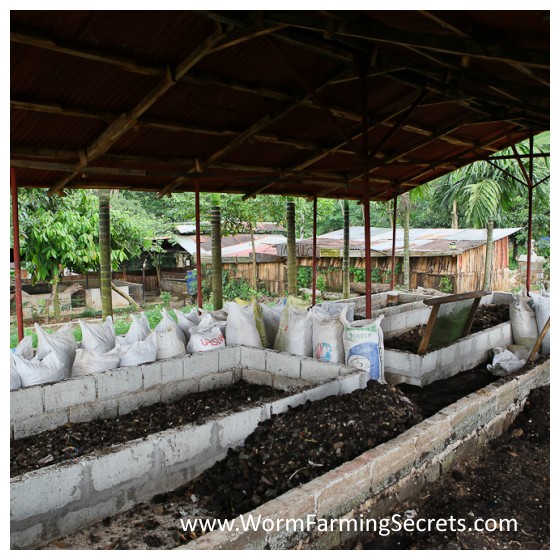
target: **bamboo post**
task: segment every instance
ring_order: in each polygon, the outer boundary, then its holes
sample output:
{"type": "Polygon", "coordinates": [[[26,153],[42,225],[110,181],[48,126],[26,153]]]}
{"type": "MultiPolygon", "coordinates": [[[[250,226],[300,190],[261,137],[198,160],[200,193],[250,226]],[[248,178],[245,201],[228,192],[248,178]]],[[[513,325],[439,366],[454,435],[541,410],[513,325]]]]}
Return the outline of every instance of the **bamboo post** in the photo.
{"type": "Polygon", "coordinates": [[[488,220],[487,225],[487,237],[486,246],[485,265],[483,285],[482,290],[490,290],[491,286],[491,282],[493,255],[493,220],[488,220]]]}
{"type": "Polygon", "coordinates": [[[312,305],[314,306],[316,303],[316,292],[317,270],[317,198],[315,195],[313,198],[313,228],[312,269],[312,305]]]}
{"type": "Polygon", "coordinates": [[[18,192],[17,187],[16,172],[15,168],[11,168],[10,172],[11,184],[12,210],[13,247],[14,259],[15,295],[18,341],[22,340],[24,335],[23,320],[23,307],[22,300],[21,277],[19,231],[19,223],[18,192]]]}
{"type": "Polygon", "coordinates": [[[531,363],[534,359],[545,337],[549,330],[550,326],[550,316],[538,337],[532,349],[527,361],[531,363]]]}

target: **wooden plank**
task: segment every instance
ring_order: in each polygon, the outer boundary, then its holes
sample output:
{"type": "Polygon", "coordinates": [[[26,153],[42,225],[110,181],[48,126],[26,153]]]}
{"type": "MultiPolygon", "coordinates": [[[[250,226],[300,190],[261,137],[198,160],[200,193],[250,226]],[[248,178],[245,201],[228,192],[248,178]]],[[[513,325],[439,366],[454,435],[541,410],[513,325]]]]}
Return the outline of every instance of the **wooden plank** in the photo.
{"type": "MultiPolygon", "coordinates": [[[[423,355],[426,351],[428,347],[432,332],[435,325],[440,306],[440,303],[434,303],[428,322],[424,331],[423,337],[418,348],[417,355],[423,355]]],[[[442,299],[440,298],[433,298],[436,299],[442,299]]]]}
{"type": "Polygon", "coordinates": [[[474,299],[468,318],[465,323],[461,337],[464,337],[468,336],[472,327],[481,299],[481,296],[474,299]]]}
{"type": "Polygon", "coordinates": [[[538,337],[534,345],[528,358],[528,362],[532,362],[534,360],[539,348],[542,344],[544,338],[548,332],[550,327],[550,316],[538,337]]]}
{"type": "Polygon", "coordinates": [[[423,300],[423,303],[430,306],[435,305],[440,305],[446,303],[450,303],[470,299],[479,298],[492,293],[489,291],[479,290],[477,291],[468,292],[460,294],[455,294],[448,296],[444,296],[436,298],[427,298],[423,300]]]}

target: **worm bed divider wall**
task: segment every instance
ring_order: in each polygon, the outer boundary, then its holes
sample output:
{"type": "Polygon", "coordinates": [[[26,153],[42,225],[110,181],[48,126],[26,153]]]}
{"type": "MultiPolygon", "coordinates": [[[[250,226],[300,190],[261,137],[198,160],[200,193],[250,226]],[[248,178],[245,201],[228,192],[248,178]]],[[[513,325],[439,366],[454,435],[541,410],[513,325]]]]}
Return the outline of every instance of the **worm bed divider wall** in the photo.
{"type": "Polygon", "coordinates": [[[188,424],[54,465],[14,477],[11,481],[11,547],[34,547],[127,509],[160,493],[172,490],[191,480],[226,455],[228,448],[241,444],[260,422],[305,402],[365,388],[368,373],[338,364],[332,364],[262,349],[243,347],[228,348],[171,359],[144,366],[124,368],[12,392],[12,430],[16,438],[44,431],[70,421],[87,421],[95,418],[116,416],[155,402],[175,399],[187,393],[228,385],[239,379],[280,388],[295,387],[300,391],[240,412],[218,414],[201,425],[188,424]]]}
{"type": "Polygon", "coordinates": [[[507,380],[503,378],[447,407],[409,430],[310,482],[288,492],[237,518],[232,531],[214,531],[180,548],[201,550],[208,549],[279,549],[302,548],[327,549],[351,539],[356,533],[351,530],[319,532],[306,524],[308,519],[315,522],[319,519],[379,519],[392,515],[402,501],[418,496],[428,484],[452,468],[459,461],[483,449],[488,442],[506,431],[522,408],[531,389],[550,383],[550,360],[525,373],[507,380]],[[273,530],[266,531],[262,524],[255,530],[244,530],[242,517],[255,519],[270,519],[273,530]],[[290,521],[286,530],[286,519],[290,521]]]}

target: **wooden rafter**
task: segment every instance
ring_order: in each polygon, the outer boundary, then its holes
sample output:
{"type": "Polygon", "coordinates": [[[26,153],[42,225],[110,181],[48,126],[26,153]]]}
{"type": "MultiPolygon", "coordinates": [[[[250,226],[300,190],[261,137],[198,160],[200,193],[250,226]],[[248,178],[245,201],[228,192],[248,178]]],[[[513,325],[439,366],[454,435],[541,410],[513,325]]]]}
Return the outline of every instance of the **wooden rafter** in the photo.
{"type": "Polygon", "coordinates": [[[134,126],[138,118],[157,102],[166,92],[176,84],[176,80],[185,74],[208,53],[213,46],[224,37],[223,32],[219,29],[209,36],[174,68],[173,73],[169,67],[164,79],[138,102],[130,112],[119,117],[91,144],[85,149],[85,157],[80,158],[75,171],[57,182],[49,191],[49,195],[56,194],[62,190],[64,186],[86,168],[89,163],[105,153],[125,134],[134,126]]]}

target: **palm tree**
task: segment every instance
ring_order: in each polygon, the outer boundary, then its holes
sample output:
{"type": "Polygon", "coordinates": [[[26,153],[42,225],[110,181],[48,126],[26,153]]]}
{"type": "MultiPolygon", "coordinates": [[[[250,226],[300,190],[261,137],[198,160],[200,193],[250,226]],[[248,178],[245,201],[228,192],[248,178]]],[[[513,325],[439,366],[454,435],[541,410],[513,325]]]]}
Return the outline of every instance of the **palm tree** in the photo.
{"type": "MultiPolygon", "coordinates": [[[[513,209],[513,202],[516,196],[528,197],[525,177],[516,159],[507,159],[497,162],[481,160],[456,170],[431,183],[434,187],[433,200],[440,209],[453,210],[452,227],[458,227],[457,207],[463,213],[465,225],[480,228],[485,227],[489,219],[493,219],[498,226],[506,213],[513,209]]],[[[537,197],[546,195],[544,187],[549,170],[548,158],[534,158],[533,184],[539,184],[532,193],[537,197]]],[[[550,150],[550,134],[546,132],[535,137],[534,151],[544,153],[550,150]]],[[[516,149],[522,154],[526,155],[530,153],[529,140],[517,144],[516,149]]],[[[512,156],[514,152],[511,147],[495,155],[512,156]]],[[[525,169],[529,168],[529,157],[524,161],[525,169]]]]}
{"type": "Polygon", "coordinates": [[[349,237],[350,217],[349,202],[346,198],[343,202],[343,228],[344,232],[343,249],[343,263],[342,267],[343,275],[343,298],[350,298],[350,282],[349,249],[349,237]]]}
{"type": "Polygon", "coordinates": [[[221,222],[220,193],[211,193],[211,216],[212,238],[212,294],[213,306],[215,310],[221,309],[223,306],[222,283],[221,237],[221,222]]]}
{"type": "Polygon", "coordinates": [[[295,201],[293,197],[287,197],[286,202],[287,237],[287,269],[288,291],[288,295],[297,295],[297,271],[296,248],[295,221],[295,201]]]}
{"type": "Polygon", "coordinates": [[[110,214],[110,191],[98,189],[99,205],[99,234],[100,256],[100,286],[102,305],[102,315],[103,321],[112,314],[112,292],[111,253],[110,214]]]}

